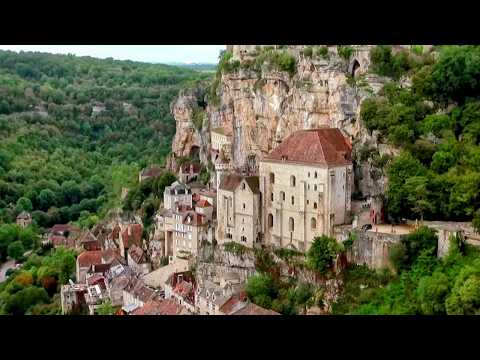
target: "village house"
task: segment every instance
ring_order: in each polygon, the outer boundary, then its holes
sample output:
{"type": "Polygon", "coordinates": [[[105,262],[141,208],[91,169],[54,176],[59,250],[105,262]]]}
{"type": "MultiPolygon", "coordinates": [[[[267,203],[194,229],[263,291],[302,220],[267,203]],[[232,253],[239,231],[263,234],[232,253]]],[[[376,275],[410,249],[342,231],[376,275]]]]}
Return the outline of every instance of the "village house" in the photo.
{"type": "Polygon", "coordinates": [[[184,183],[188,183],[193,180],[197,178],[201,170],[201,166],[200,164],[192,163],[188,163],[181,165],[179,170],[179,174],[178,174],[180,182],[184,183]]]}
{"type": "Polygon", "coordinates": [[[169,186],[165,187],[164,194],[164,209],[174,209],[176,204],[181,205],[192,206],[192,193],[190,188],[185,185],[176,181],[169,186]]]}
{"type": "Polygon", "coordinates": [[[161,167],[156,166],[152,166],[152,167],[145,169],[142,170],[139,174],[139,183],[140,183],[148,179],[150,179],[158,177],[163,173],[165,169],[161,167]]]}
{"type": "Polygon", "coordinates": [[[103,303],[109,299],[107,285],[105,277],[101,275],[96,275],[87,279],[87,291],[85,294],[85,300],[89,310],[89,315],[95,315],[97,308],[103,303]]]}
{"type": "Polygon", "coordinates": [[[227,273],[218,280],[214,281],[206,280],[197,286],[195,298],[195,313],[202,315],[223,315],[224,313],[220,309],[230,300],[233,295],[237,296],[242,293],[244,285],[240,281],[238,274],[232,273],[227,273]]]}
{"type": "Polygon", "coordinates": [[[144,304],[143,306],[136,309],[131,312],[130,315],[191,315],[191,313],[184,307],[180,305],[172,299],[158,299],[154,300],[151,300],[144,304]]]}
{"type": "Polygon", "coordinates": [[[215,191],[207,190],[205,189],[198,192],[198,201],[205,200],[212,204],[215,209],[217,202],[217,192],[215,191]]]}
{"type": "Polygon", "coordinates": [[[127,259],[127,264],[136,274],[141,275],[147,274],[151,271],[151,267],[149,262],[148,262],[145,254],[143,250],[137,245],[133,244],[128,250],[127,259]]]}
{"type": "Polygon", "coordinates": [[[55,248],[61,246],[74,249],[76,246],[76,241],[81,232],[79,228],[66,224],[56,224],[48,231],[46,240],[41,243],[45,244],[52,244],[55,248]]]}
{"type": "Polygon", "coordinates": [[[142,242],[143,228],[142,224],[128,224],[126,225],[120,224],[119,243],[119,247],[121,256],[126,260],[128,255],[128,251],[131,246],[135,245],[142,248],[142,242]]]}
{"type": "Polygon", "coordinates": [[[173,224],[174,228],[173,235],[173,258],[180,258],[194,256],[197,254],[199,245],[202,240],[206,240],[208,224],[206,217],[191,210],[184,207],[177,207],[177,210],[173,212],[173,224]]]}
{"type": "Polygon", "coordinates": [[[134,275],[132,270],[127,266],[120,263],[115,265],[112,265],[106,274],[108,289],[108,295],[111,302],[113,306],[123,306],[123,291],[134,279],[134,275]]]}
{"type": "Polygon", "coordinates": [[[30,213],[23,211],[17,216],[16,220],[16,224],[24,228],[28,226],[32,223],[32,218],[30,214],[30,213]]]}
{"type": "Polygon", "coordinates": [[[155,215],[154,231],[153,242],[151,242],[152,248],[152,259],[162,257],[173,257],[173,242],[174,222],[173,213],[171,209],[165,209],[161,208],[155,215]]]}
{"type": "Polygon", "coordinates": [[[94,251],[84,251],[77,257],[76,262],[76,283],[85,283],[87,274],[93,265],[110,264],[113,262],[118,253],[112,250],[104,250],[106,251],[98,250],[94,251]]]}
{"type": "Polygon", "coordinates": [[[127,314],[138,308],[143,306],[145,303],[158,297],[158,293],[153,289],[145,285],[141,278],[133,281],[128,285],[127,285],[123,291],[123,306],[122,308],[127,314]]]}
{"type": "Polygon", "coordinates": [[[185,307],[189,312],[194,313],[195,311],[195,278],[190,271],[186,271],[188,272],[173,273],[167,280],[164,287],[164,293],[165,299],[171,299],[175,300],[178,304],[185,307]]]}
{"type": "Polygon", "coordinates": [[[213,220],[213,205],[206,200],[199,200],[195,205],[195,212],[203,216],[208,220],[213,220]]]}
{"type": "Polygon", "coordinates": [[[79,245],[84,249],[88,251],[101,250],[101,246],[100,242],[97,238],[90,230],[87,230],[80,236],[79,241],[79,245]]]}
{"type": "Polygon", "coordinates": [[[319,129],[298,131],[289,136],[268,155],[260,161],[260,188],[262,195],[262,230],[267,244],[283,247],[289,246],[302,251],[308,250],[315,236],[325,234],[333,237],[334,225],[348,223],[351,207],[350,201],[353,185],[353,167],[351,157],[351,146],[339,129],[331,128],[321,128],[319,129]]]}
{"type": "Polygon", "coordinates": [[[82,313],[82,307],[86,305],[85,299],[85,295],[87,291],[87,284],[74,284],[71,279],[69,284],[62,285],[60,293],[61,297],[61,306],[63,315],[74,313],[82,313]]]}
{"type": "Polygon", "coordinates": [[[219,128],[215,128],[211,130],[211,148],[213,152],[219,152],[231,146],[232,134],[231,130],[221,127],[219,128]]]}
{"type": "Polygon", "coordinates": [[[222,178],[218,191],[217,202],[218,206],[217,211],[217,238],[219,243],[229,242],[233,241],[251,248],[261,240],[261,213],[259,183],[258,177],[251,176],[247,177],[235,174],[229,174],[222,178]]]}

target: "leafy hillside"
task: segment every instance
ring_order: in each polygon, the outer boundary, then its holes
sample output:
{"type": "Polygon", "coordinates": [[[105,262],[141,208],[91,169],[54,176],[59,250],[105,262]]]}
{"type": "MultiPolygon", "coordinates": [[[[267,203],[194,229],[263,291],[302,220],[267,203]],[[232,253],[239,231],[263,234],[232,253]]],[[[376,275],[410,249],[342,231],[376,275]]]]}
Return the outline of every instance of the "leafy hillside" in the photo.
{"type": "Polygon", "coordinates": [[[147,164],[161,163],[170,150],[171,140],[175,131],[175,122],[170,113],[169,106],[179,89],[198,81],[208,79],[209,75],[185,68],[110,59],[102,60],[86,57],[23,52],[19,53],[0,51],[0,223],[11,223],[21,210],[33,211],[34,220],[42,227],[79,220],[81,224],[88,225],[96,220],[96,215],[119,203],[121,187],[133,183],[138,175],[138,170],[147,164]]]}
{"type": "Polygon", "coordinates": [[[438,48],[438,58],[398,54],[394,55],[389,46],[378,46],[372,54],[373,69],[382,75],[394,75],[397,79],[407,75],[411,78],[411,87],[397,80],[386,85],[379,96],[366,100],[362,105],[361,116],[366,127],[371,131],[378,131],[382,140],[401,149],[403,153],[388,166],[389,186],[386,196],[388,213],[392,219],[423,217],[428,219],[466,221],[474,219],[479,228],[480,217],[480,46],[445,46],[438,48]]]}

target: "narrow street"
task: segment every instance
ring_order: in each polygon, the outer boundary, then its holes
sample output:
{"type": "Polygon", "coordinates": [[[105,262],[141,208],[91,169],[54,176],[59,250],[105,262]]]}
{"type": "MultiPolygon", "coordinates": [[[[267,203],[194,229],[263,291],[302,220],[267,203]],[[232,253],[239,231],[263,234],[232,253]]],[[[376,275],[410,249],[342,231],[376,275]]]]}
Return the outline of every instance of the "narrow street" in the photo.
{"type": "Polygon", "coordinates": [[[14,268],[15,264],[15,260],[9,260],[4,263],[0,265],[0,283],[6,280],[6,273],[8,269],[13,268],[14,268]]]}

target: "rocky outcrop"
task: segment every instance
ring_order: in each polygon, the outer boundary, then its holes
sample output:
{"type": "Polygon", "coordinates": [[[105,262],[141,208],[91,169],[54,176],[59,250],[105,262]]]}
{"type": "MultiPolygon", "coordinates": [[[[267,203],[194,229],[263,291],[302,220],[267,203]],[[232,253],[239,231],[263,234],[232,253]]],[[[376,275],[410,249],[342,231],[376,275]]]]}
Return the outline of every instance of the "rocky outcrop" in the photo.
{"type": "MultiPolygon", "coordinates": [[[[219,98],[219,105],[208,104],[205,109],[205,118],[200,131],[194,126],[195,111],[198,111],[198,103],[205,101],[205,92],[198,89],[182,92],[172,105],[172,111],[177,123],[177,131],[172,147],[173,157],[185,156],[199,151],[202,162],[207,163],[209,150],[209,130],[218,127],[228,127],[233,129],[232,150],[232,163],[235,168],[242,168],[246,163],[248,158],[258,161],[267,154],[285,137],[297,130],[326,126],[339,128],[344,134],[352,140],[354,147],[363,147],[366,143],[370,146],[379,146],[363,127],[359,119],[361,102],[366,98],[379,91],[386,80],[368,73],[370,46],[354,46],[352,55],[347,60],[339,56],[337,46],[327,46],[328,54],[306,56],[304,46],[289,46],[281,51],[286,51],[295,58],[295,71],[290,74],[267,66],[262,66],[260,71],[249,66],[262,51],[263,46],[235,45],[228,48],[233,54],[232,61],[238,61],[240,65],[234,71],[222,73],[216,92],[219,98]]],[[[375,189],[383,187],[383,175],[379,178],[371,175],[371,165],[358,162],[357,173],[362,175],[359,190],[366,196],[375,195],[375,189]]]]}

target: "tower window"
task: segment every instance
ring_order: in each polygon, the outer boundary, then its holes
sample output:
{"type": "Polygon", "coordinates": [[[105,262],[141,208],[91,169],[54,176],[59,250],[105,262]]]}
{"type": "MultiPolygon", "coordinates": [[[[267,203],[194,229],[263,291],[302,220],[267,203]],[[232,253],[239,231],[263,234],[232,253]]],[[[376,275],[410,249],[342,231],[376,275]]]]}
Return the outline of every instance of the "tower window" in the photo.
{"type": "Polygon", "coordinates": [[[273,226],[273,216],[272,214],[268,214],[268,224],[269,228],[272,228],[273,226]]]}
{"type": "Polygon", "coordinates": [[[275,183],[275,177],[274,173],[270,173],[269,178],[270,176],[270,183],[273,184],[275,183]]]}
{"type": "Polygon", "coordinates": [[[315,218],[311,218],[311,228],[312,230],[316,229],[317,225],[316,219],[315,218]]]}
{"type": "Polygon", "coordinates": [[[292,196],[291,199],[291,204],[294,205],[294,196],[292,196]]]}
{"type": "Polygon", "coordinates": [[[317,210],[317,204],[315,201],[313,206],[315,210],[316,208],[317,210]]]}
{"type": "Polygon", "coordinates": [[[296,185],[296,180],[295,176],[292,175],[290,178],[290,185],[293,187],[297,186],[296,185]]]}
{"type": "Polygon", "coordinates": [[[317,172],[315,170],[314,175],[314,177],[317,178],[317,172]]]}
{"type": "Polygon", "coordinates": [[[293,232],[294,230],[294,220],[291,216],[289,219],[289,231],[293,232]]]}
{"type": "Polygon", "coordinates": [[[286,192],[281,191],[280,194],[283,201],[285,201],[285,196],[286,198],[285,193],[286,192]]]}

